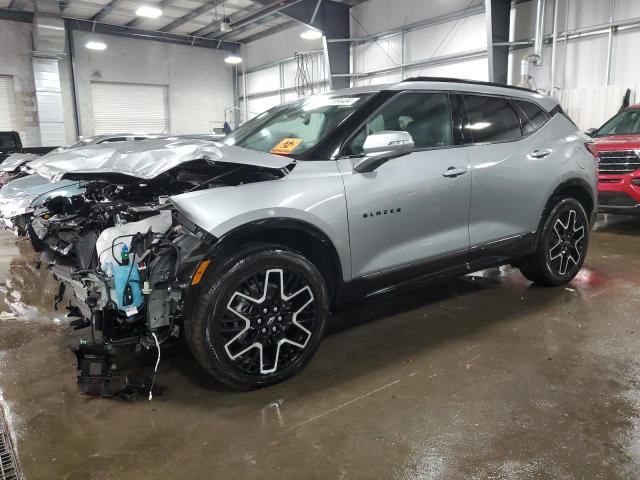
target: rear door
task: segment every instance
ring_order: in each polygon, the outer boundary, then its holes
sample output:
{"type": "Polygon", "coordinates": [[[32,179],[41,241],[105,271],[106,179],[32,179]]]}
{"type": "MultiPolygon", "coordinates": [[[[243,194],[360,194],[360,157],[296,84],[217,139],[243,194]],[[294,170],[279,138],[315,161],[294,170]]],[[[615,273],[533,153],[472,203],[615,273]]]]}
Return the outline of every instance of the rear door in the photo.
{"type": "Polygon", "coordinates": [[[347,144],[339,164],[344,180],[348,212],[353,276],[358,277],[373,276],[385,273],[396,274],[396,281],[401,282],[438,269],[449,262],[465,263],[469,245],[468,220],[471,186],[471,178],[465,148],[455,148],[452,126],[452,110],[447,93],[425,92],[404,92],[391,99],[369,118],[367,122],[347,144]],[[411,154],[387,161],[373,172],[359,173],[353,171],[353,166],[358,163],[366,136],[384,130],[401,130],[409,132],[413,137],[416,149],[411,154]]]}
{"type": "Polygon", "coordinates": [[[557,161],[554,149],[544,134],[544,126],[550,116],[533,102],[505,97],[475,94],[463,94],[468,118],[464,127],[466,136],[472,140],[468,152],[473,181],[469,226],[471,248],[517,237],[535,231],[548,196],[547,187],[557,168],[557,161]],[[529,111],[529,116],[525,115],[523,109],[529,111]]]}

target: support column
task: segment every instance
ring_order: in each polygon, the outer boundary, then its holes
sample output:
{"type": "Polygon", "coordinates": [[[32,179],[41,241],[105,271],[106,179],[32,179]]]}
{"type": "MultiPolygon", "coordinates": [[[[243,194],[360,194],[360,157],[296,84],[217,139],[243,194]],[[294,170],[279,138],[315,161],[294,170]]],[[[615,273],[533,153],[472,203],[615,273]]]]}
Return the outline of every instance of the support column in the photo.
{"type": "MultiPolygon", "coordinates": [[[[331,42],[327,40],[350,38],[349,5],[330,0],[302,0],[279,11],[281,13],[305,25],[322,31],[325,37],[324,45],[325,53],[328,58],[330,88],[336,89],[349,87],[349,77],[337,77],[332,75],[342,75],[350,73],[350,42],[331,42]]],[[[272,0],[257,0],[261,4],[268,5],[272,0]]]]}
{"type": "Polygon", "coordinates": [[[508,63],[509,47],[495,45],[499,43],[504,43],[509,41],[510,18],[511,0],[485,0],[485,6],[487,30],[487,43],[488,57],[489,81],[493,82],[506,84],[508,76],[508,63]]]}

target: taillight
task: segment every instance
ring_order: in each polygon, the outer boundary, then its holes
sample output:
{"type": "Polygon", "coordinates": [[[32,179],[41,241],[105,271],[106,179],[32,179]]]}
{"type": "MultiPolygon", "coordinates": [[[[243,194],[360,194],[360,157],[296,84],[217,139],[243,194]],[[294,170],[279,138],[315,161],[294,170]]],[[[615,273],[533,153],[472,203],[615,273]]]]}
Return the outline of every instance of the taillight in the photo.
{"type": "Polygon", "coordinates": [[[585,146],[588,151],[596,158],[598,159],[600,158],[600,154],[597,148],[596,144],[591,142],[592,143],[585,143],[585,146]]]}

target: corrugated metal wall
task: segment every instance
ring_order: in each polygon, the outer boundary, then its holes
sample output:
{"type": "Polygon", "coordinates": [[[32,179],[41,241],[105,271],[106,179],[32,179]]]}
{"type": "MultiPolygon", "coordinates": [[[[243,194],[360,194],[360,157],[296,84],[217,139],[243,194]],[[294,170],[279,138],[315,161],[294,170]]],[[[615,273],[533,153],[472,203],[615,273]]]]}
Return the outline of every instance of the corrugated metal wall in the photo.
{"type": "MultiPolygon", "coordinates": [[[[314,51],[306,53],[304,65],[295,58],[288,58],[275,63],[252,69],[246,73],[246,81],[248,102],[247,107],[247,119],[286,101],[293,100],[300,97],[324,92],[328,90],[328,70],[323,52],[319,51],[314,51]],[[301,77],[303,69],[307,78],[305,82],[301,77]]],[[[245,83],[242,74],[239,82],[241,86],[241,120],[245,121],[244,95],[242,87],[245,83]]]]}
{"type": "MultiPolygon", "coordinates": [[[[488,80],[486,22],[482,0],[454,0],[431,2],[420,0],[369,0],[352,8],[352,38],[379,36],[374,40],[362,40],[351,45],[352,86],[392,83],[413,76],[443,76],[482,80],[488,80]]],[[[545,46],[543,66],[530,68],[536,87],[547,93],[554,92],[564,102],[574,102],[568,110],[575,111],[577,94],[598,112],[575,114],[590,124],[619,105],[616,92],[631,88],[635,93],[640,75],[640,64],[635,57],[640,40],[640,0],[547,0],[546,35],[552,34],[554,7],[557,1],[559,39],[557,47],[555,85],[551,86],[551,45],[545,46]],[[609,37],[607,24],[622,20],[638,24],[629,28],[613,29],[611,36],[610,73],[607,85],[607,59],[609,55],[609,37]],[[603,107],[586,101],[587,97],[602,98],[608,107],[603,107]],[[599,26],[599,31],[576,35],[577,29],[599,26]],[[572,35],[565,44],[561,34],[565,31],[572,35]],[[606,86],[619,87],[603,93],[606,86]],[[568,90],[567,95],[559,95],[558,90],[568,90]]],[[[511,16],[511,41],[527,40],[533,37],[535,21],[535,1],[514,3],[511,16]]],[[[255,82],[248,82],[251,110],[256,112],[265,106],[278,104],[278,95],[263,93],[277,88],[277,69],[273,69],[268,82],[254,89],[255,82]],[[253,100],[255,94],[262,94],[263,99],[253,100]]],[[[533,49],[517,47],[510,53],[509,70],[510,84],[519,83],[520,61],[533,49]]],[[[262,49],[268,49],[270,38],[260,40],[262,49]]]]}

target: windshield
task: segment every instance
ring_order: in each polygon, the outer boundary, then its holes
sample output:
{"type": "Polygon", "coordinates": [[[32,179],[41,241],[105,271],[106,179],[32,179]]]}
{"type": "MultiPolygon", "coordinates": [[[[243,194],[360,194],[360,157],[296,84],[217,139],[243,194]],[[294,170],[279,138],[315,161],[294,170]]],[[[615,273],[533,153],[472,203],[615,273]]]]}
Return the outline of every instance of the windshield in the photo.
{"type": "Polygon", "coordinates": [[[362,93],[361,95],[321,96],[311,97],[273,108],[246,123],[229,136],[224,139],[223,143],[227,145],[234,145],[253,150],[269,153],[294,156],[301,154],[315,146],[328,136],[363,103],[372,95],[362,93]]]}
{"type": "Polygon", "coordinates": [[[596,136],[632,134],[640,134],[640,109],[635,108],[622,111],[605,123],[597,132],[596,136]]]}
{"type": "Polygon", "coordinates": [[[87,137],[89,138],[84,138],[71,145],[69,145],[65,147],[60,147],[61,150],[72,149],[81,147],[86,145],[94,141],[96,137],[87,137]]]}

